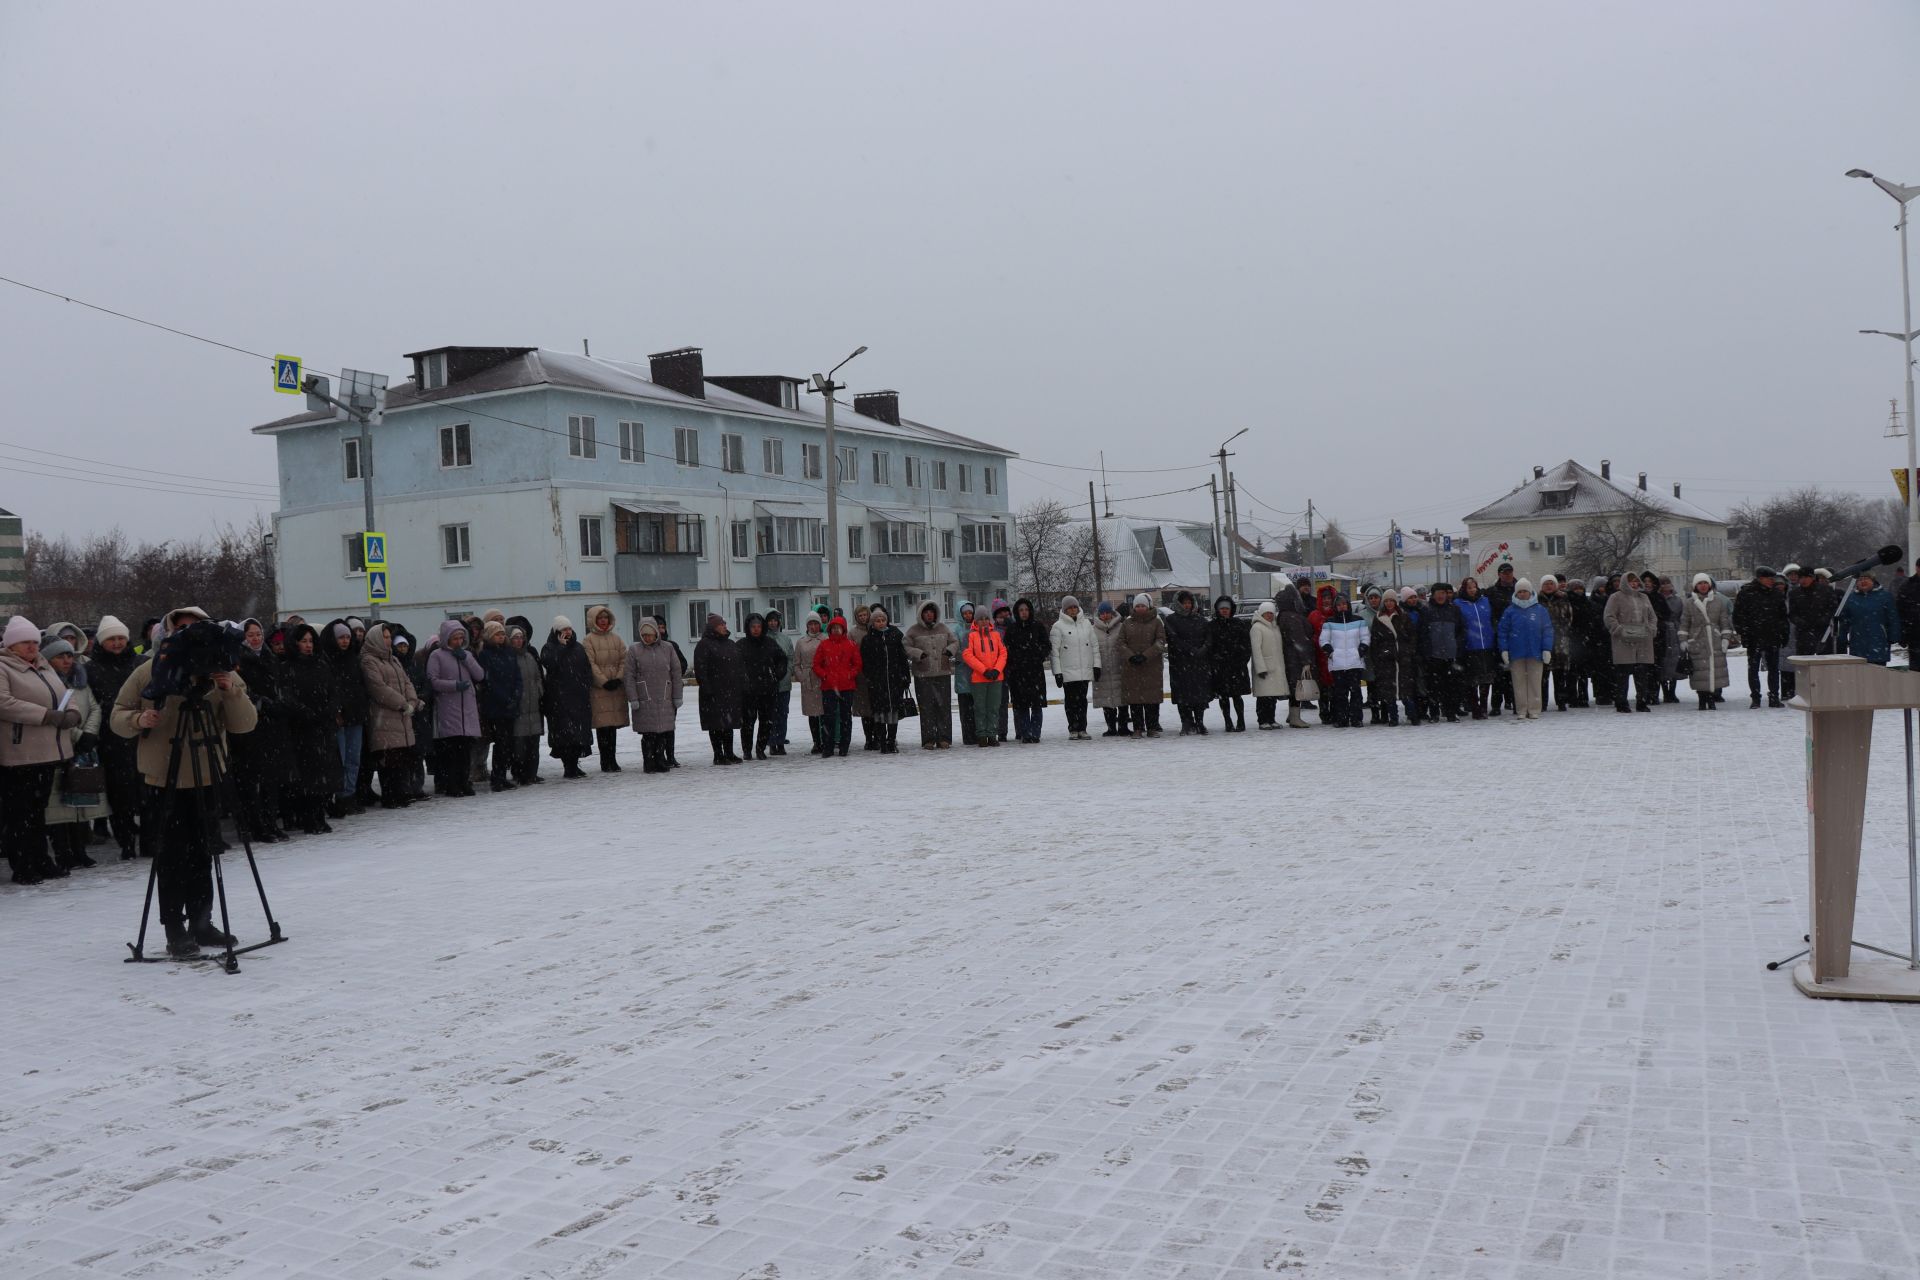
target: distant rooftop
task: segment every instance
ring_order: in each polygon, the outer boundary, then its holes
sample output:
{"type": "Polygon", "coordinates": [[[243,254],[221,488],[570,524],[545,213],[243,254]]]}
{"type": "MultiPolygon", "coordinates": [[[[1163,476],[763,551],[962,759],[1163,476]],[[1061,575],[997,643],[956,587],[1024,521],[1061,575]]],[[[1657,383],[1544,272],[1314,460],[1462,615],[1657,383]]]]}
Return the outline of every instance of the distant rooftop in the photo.
{"type": "Polygon", "coordinates": [[[1648,502],[1675,517],[1717,524],[1724,523],[1724,518],[1668,492],[1631,487],[1605,477],[1570,459],[1556,466],[1542,469],[1541,475],[1463,518],[1466,523],[1543,518],[1586,518],[1623,510],[1636,500],[1648,502]]]}

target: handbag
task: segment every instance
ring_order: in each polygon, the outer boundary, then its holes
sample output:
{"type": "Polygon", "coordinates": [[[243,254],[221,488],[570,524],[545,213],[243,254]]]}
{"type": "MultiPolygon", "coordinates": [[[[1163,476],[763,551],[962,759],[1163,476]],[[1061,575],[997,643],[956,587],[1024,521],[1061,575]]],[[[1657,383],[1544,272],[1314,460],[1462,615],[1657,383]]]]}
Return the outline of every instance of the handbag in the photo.
{"type": "Polygon", "coordinates": [[[72,807],[93,807],[98,805],[105,786],[104,768],[97,764],[83,764],[74,759],[64,766],[61,780],[60,791],[62,799],[72,807]]]}
{"type": "Polygon", "coordinates": [[[1313,676],[1302,675],[1295,685],[1293,692],[1293,700],[1303,702],[1316,700],[1319,696],[1320,690],[1313,676]]]}
{"type": "Polygon", "coordinates": [[[901,701],[898,715],[901,720],[917,717],[920,713],[917,703],[911,694],[907,694],[901,701]]]}
{"type": "Polygon", "coordinates": [[[1695,669],[1690,653],[1683,651],[1676,666],[1676,674],[1681,677],[1690,677],[1695,669]]]}

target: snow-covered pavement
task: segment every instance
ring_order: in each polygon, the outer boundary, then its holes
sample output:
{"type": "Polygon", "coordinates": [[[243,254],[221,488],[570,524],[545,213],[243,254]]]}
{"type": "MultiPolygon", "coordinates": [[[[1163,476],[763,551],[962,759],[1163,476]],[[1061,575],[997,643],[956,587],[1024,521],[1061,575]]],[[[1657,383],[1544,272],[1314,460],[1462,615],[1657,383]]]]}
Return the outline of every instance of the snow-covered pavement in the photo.
{"type": "MultiPolygon", "coordinates": [[[[243,969],[119,963],[138,913],[144,863],[0,893],[0,1277],[626,1276],[742,1280],[947,1274],[981,1277],[1731,1277],[1860,1280],[1920,1274],[1920,1007],[1808,1000],[1762,962],[1794,951],[1805,926],[1802,716],[1792,711],[1696,713],[1690,700],[1649,717],[1594,710],[1514,723],[1069,743],[1055,709],[1043,746],[923,753],[906,725],[901,754],[711,768],[688,708],[674,777],[643,777],[630,734],[624,774],[516,792],[363,817],[259,858],[290,944],[243,958],[243,969]]],[[[1897,719],[1882,717],[1859,936],[1897,949],[1906,932],[1897,719]]],[[[243,939],[257,937],[257,904],[232,880],[243,939]]]]}

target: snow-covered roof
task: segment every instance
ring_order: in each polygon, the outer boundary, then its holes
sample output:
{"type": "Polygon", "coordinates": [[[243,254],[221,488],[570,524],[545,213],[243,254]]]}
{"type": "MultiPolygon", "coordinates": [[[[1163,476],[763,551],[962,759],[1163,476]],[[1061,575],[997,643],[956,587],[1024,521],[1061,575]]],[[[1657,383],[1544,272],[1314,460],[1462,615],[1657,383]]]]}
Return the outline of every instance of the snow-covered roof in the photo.
{"type": "MultiPolygon", "coordinates": [[[[687,408],[821,427],[825,426],[817,397],[810,397],[797,408],[783,408],[735,392],[706,380],[704,398],[687,395],[653,382],[648,365],[535,348],[501,348],[507,358],[440,388],[422,392],[412,380],[393,385],[388,392],[387,412],[513,390],[550,386],[593,392],[687,408]]],[[[1014,451],[906,418],[897,425],[857,413],[845,404],[836,415],[836,429],[954,446],[1017,457],[1014,451]]],[[[334,420],[329,412],[304,412],[252,427],[255,434],[268,434],[334,420]]]]}
{"type": "Polygon", "coordinates": [[[1724,523],[1724,518],[1689,502],[1655,490],[1646,491],[1625,487],[1569,459],[1502,497],[1463,518],[1467,524],[1538,518],[1585,518],[1622,510],[1635,500],[1648,502],[1676,517],[1710,523],[1724,523]],[[1547,506],[1548,495],[1564,495],[1565,505],[1547,506]]]}
{"type": "Polygon", "coordinates": [[[1110,541],[1116,561],[1110,580],[1122,588],[1173,587],[1204,588],[1211,581],[1214,565],[1209,553],[1213,531],[1209,525],[1121,516],[1102,519],[1103,532],[1111,528],[1110,541]]]}

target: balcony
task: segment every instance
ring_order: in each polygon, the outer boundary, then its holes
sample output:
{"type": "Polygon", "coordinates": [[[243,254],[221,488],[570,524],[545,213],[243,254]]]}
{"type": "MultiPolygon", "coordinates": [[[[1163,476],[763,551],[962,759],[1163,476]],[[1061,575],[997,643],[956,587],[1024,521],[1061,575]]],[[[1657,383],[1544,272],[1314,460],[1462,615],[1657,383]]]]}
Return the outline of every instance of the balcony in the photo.
{"type": "Polygon", "coordinates": [[[826,580],[823,555],[809,553],[776,552],[758,554],[755,559],[756,584],[760,589],[805,588],[823,585],[826,580]]]}
{"type": "Polygon", "coordinates": [[[869,571],[871,586],[883,586],[916,585],[927,581],[927,557],[922,554],[875,553],[869,556],[869,571]]]}
{"type": "Polygon", "coordinates": [[[615,586],[620,593],[687,590],[697,587],[698,557],[692,553],[618,553],[615,557],[615,586]]]}
{"type": "Polygon", "coordinates": [[[958,558],[959,580],[963,583],[982,583],[1005,582],[1009,579],[1008,558],[1006,552],[962,552],[958,558]]]}

